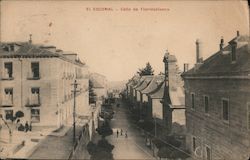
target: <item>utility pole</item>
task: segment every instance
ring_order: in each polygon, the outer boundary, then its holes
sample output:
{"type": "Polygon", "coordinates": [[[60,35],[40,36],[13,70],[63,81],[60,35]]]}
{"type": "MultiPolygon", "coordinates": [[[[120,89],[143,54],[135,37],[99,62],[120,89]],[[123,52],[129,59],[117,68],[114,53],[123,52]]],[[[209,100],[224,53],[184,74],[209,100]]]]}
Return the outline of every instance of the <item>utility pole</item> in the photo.
{"type": "Polygon", "coordinates": [[[72,93],[73,91],[74,98],[73,103],[74,101],[73,106],[73,142],[75,142],[75,136],[76,138],[75,131],[75,124],[76,110],[76,93],[79,92],[81,92],[76,90],[78,85],[79,85],[76,80],[75,80],[73,84],[70,84],[74,86],[72,87],[74,87],[72,93]]]}

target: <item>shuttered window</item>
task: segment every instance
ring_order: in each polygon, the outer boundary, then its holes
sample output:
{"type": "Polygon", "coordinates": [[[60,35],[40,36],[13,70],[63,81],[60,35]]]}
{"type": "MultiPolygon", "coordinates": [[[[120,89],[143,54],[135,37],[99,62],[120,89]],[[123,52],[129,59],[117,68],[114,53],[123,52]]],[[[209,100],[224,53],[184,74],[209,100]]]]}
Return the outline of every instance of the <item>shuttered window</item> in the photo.
{"type": "Polygon", "coordinates": [[[222,114],[223,120],[228,121],[229,119],[229,101],[224,99],[222,101],[222,114]]]}

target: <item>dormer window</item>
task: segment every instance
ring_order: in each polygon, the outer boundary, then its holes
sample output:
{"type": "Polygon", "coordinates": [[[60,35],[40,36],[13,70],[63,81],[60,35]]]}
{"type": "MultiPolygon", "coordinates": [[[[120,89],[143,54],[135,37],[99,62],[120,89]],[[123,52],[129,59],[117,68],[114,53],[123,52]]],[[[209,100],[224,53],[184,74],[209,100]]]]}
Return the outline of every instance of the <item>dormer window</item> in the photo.
{"type": "Polygon", "coordinates": [[[10,46],[10,51],[14,51],[14,45],[12,43],[10,46]]]}

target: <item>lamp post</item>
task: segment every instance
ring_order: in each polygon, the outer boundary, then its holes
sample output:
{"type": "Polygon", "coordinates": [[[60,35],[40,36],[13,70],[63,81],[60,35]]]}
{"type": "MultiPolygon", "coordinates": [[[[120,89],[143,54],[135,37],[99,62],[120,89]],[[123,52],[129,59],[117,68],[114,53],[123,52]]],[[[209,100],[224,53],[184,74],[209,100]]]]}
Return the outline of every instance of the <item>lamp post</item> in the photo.
{"type": "Polygon", "coordinates": [[[73,92],[74,97],[73,102],[73,142],[75,142],[75,136],[76,138],[75,131],[75,123],[76,109],[76,93],[80,91],[78,91],[76,90],[78,85],[79,85],[76,80],[75,80],[73,84],[70,84],[74,86],[72,87],[74,87],[72,92],[73,92]]]}

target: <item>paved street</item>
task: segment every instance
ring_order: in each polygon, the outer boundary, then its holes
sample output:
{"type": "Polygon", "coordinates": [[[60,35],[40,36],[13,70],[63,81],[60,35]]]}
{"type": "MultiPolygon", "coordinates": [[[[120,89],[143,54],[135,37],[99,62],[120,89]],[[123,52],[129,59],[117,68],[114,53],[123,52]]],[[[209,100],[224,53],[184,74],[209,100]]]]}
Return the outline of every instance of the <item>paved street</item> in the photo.
{"type": "Polygon", "coordinates": [[[115,113],[114,119],[111,122],[111,128],[112,126],[114,132],[112,136],[107,137],[108,141],[112,144],[116,146],[115,147],[113,151],[114,159],[138,159],[136,160],[143,159],[155,159],[152,155],[152,151],[148,148],[145,145],[145,143],[143,137],[141,136],[139,131],[134,124],[133,125],[131,121],[129,121],[128,116],[129,113],[125,104],[121,103],[120,108],[114,107],[115,113]],[[121,128],[123,131],[123,135],[121,136],[119,132],[119,135],[117,139],[117,134],[117,132],[116,134],[117,128],[120,132],[121,128]],[[126,130],[128,134],[128,138],[125,138],[125,132],[126,130]]]}

